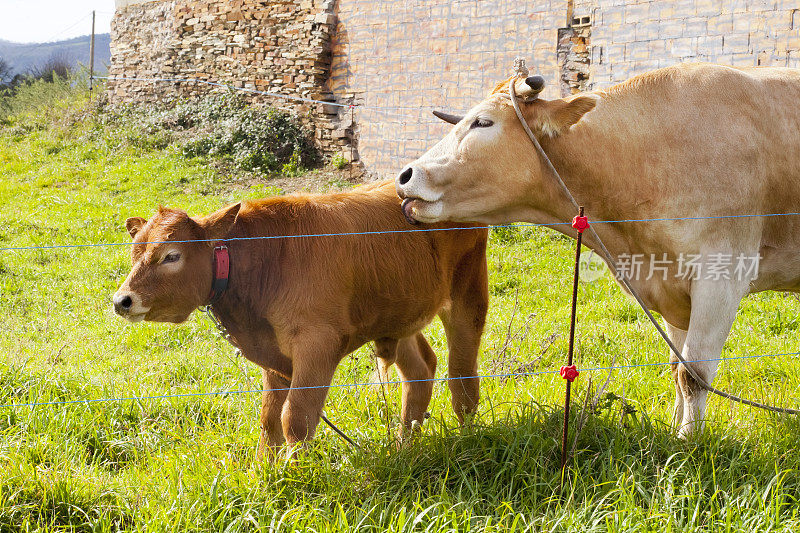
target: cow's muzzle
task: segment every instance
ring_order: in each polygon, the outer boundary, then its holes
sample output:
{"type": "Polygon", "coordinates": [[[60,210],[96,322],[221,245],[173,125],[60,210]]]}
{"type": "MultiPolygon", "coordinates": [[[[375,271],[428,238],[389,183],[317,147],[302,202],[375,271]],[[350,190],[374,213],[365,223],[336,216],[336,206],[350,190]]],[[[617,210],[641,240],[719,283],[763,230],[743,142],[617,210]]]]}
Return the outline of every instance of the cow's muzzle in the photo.
{"type": "Polygon", "coordinates": [[[123,316],[129,313],[133,304],[133,300],[131,296],[127,294],[123,294],[121,295],[115,295],[113,299],[114,309],[116,313],[123,316]]]}
{"type": "Polygon", "coordinates": [[[409,224],[416,225],[420,223],[414,218],[413,213],[413,209],[412,202],[416,199],[412,198],[405,198],[401,204],[402,211],[406,219],[409,224]]]}
{"type": "Polygon", "coordinates": [[[143,308],[141,300],[135,293],[129,292],[117,292],[112,298],[115,313],[124,318],[133,322],[137,322],[143,320],[149,309],[143,308]]]}

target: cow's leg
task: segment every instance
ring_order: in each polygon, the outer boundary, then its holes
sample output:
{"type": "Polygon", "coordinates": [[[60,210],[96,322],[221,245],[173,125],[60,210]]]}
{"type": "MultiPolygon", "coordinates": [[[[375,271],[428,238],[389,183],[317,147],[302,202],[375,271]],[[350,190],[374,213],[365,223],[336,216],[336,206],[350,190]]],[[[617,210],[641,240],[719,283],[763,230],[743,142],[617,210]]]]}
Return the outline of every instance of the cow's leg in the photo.
{"type": "Polygon", "coordinates": [[[291,387],[281,413],[281,421],[285,440],[291,445],[313,438],[317,427],[335,370],[343,354],[338,351],[341,342],[335,339],[324,340],[319,337],[311,338],[312,333],[298,336],[298,345],[292,351],[292,365],[293,369],[291,387]]]}
{"type": "MultiPolygon", "coordinates": [[[[692,304],[689,327],[682,354],[686,361],[699,361],[691,364],[696,373],[710,384],[715,377],[719,361],[709,359],[719,359],[737,312],[740,301],[748,291],[748,281],[718,280],[698,280],[693,283],[691,294],[692,304]]],[[[682,418],[679,434],[682,438],[686,438],[703,427],[706,407],[707,393],[689,374],[684,365],[680,364],[677,369],[678,383],[684,400],[682,418]]]]}
{"type": "Polygon", "coordinates": [[[422,424],[432,396],[433,386],[433,378],[435,374],[437,357],[421,332],[413,336],[404,338],[398,342],[396,363],[402,380],[402,397],[401,418],[404,429],[412,429],[415,422],[422,424]]]}
{"type": "Polygon", "coordinates": [[[289,383],[286,379],[267,369],[263,369],[263,385],[261,417],[261,433],[258,446],[257,459],[262,460],[265,451],[269,452],[270,459],[274,458],[277,450],[284,442],[284,438],[281,420],[281,412],[287,396],[289,383]]]}
{"type": "MultiPolygon", "coordinates": [[[[670,363],[674,363],[670,367],[675,385],[675,401],[673,413],[673,424],[675,428],[679,427],[683,416],[684,399],[681,387],[678,378],[678,364],[677,366],[678,358],[670,348],[670,363]]],[[[683,351],[686,338],[688,331],[677,328],[666,322],[666,331],[671,341],[679,350],[683,351]]]]}
{"type": "Polygon", "coordinates": [[[480,247],[464,258],[454,276],[454,282],[451,293],[451,305],[449,309],[443,309],[439,315],[443,323],[448,343],[449,354],[448,363],[448,382],[452,404],[461,425],[465,420],[465,416],[473,414],[477,408],[479,397],[479,381],[477,377],[479,348],[488,306],[488,287],[484,248],[480,247]]]}
{"type": "Polygon", "coordinates": [[[397,361],[397,354],[398,340],[386,338],[374,340],[377,364],[378,379],[383,387],[389,381],[388,374],[389,368],[397,361]]]}

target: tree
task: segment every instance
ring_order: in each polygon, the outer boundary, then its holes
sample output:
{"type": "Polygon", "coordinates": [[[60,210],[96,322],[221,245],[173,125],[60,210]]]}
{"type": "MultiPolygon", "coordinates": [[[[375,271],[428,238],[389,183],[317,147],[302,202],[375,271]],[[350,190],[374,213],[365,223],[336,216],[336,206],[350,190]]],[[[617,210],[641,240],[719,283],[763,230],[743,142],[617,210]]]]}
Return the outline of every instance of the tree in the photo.
{"type": "Polygon", "coordinates": [[[65,78],[69,77],[71,66],[69,59],[62,53],[55,52],[51,55],[44,64],[30,69],[28,77],[34,79],[43,80],[49,82],[53,82],[57,78],[65,78]]]}
{"type": "Polygon", "coordinates": [[[0,86],[10,84],[13,80],[13,72],[10,66],[7,61],[0,57],[0,86]]]}

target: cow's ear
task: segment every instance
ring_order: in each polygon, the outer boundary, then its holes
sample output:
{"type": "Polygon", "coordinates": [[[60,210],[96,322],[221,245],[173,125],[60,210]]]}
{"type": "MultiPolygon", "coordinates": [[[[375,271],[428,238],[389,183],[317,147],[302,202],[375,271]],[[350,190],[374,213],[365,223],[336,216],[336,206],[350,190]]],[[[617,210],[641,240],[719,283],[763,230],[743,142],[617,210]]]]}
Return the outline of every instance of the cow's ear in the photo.
{"type": "Polygon", "coordinates": [[[125,225],[127,230],[133,239],[136,235],[147,222],[147,220],[141,217],[132,217],[127,219],[125,225]]]}
{"type": "Polygon", "coordinates": [[[233,225],[240,210],[241,203],[237,203],[222,209],[209,215],[200,221],[201,226],[205,229],[206,235],[208,239],[217,240],[223,239],[229,232],[233,225]]]}
{"type": "Polygon", "coordinates": [[[582,119],[584,115],[594,109],[597,103],[597,97],[584,95],[580,95],[571,98],[555,100],[543,102],[539,112],[534,120],[536,128],[544,134],[553,137],[565,133],[582,119]]]}

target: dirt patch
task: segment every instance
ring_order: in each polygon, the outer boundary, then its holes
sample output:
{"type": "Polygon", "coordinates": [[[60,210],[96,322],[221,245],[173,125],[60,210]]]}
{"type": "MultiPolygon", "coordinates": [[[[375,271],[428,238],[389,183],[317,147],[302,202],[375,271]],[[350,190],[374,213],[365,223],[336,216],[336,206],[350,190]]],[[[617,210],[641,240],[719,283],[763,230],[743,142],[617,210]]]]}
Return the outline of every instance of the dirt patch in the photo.
{"type": "Polygon", "coordinates": [[[226,186],[226,190],[232,192],[244,190],[260,185],[273,186],[279,188],[283,194],[298,192],[323,193],[348,189],[373,179],[370,173],[364,171],[361,167],[356,166],[352,168],[337,169],[331,166],[311,170],[299,176],[274,175],[244,174],[237,172],[237,177],[226,186]]]}

